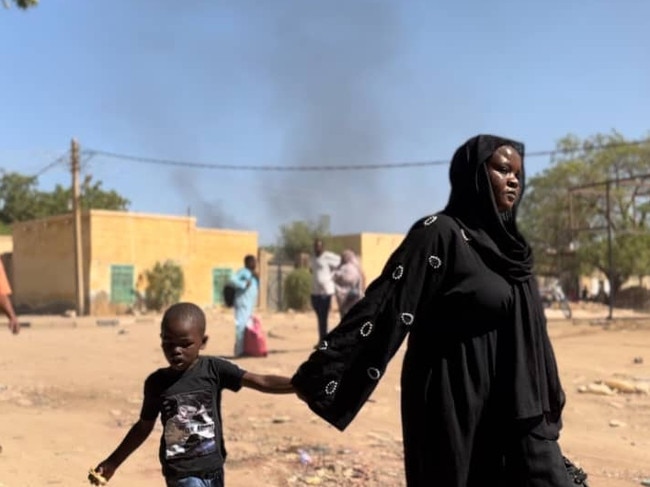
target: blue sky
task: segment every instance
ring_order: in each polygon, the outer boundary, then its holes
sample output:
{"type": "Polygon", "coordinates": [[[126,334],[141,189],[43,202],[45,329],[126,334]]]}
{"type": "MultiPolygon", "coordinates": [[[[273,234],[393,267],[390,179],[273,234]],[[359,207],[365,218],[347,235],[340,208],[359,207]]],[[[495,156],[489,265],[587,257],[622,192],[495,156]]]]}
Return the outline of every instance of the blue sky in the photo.
{"type": "MultiPolygon", "coordinates": [[[[529,151],[550,149],[567,132],[583,137],[615,129],[631,140],[649,134],[650,92],[650,2],[643,0],[551,0],[543,3],[502,0],[457,2],[361,0],[239,0],[227,1],[111,0],[42,0],[40,6],[26,12],[0,8],[0,110],[0,169],[34,174],[67,150],[72,136],[85,148],[151,157],[233,165],[306,165],[365,164],[449,159],[456,147],[475,133],[496,133],[524,141],[529,151]]],[[[258,230],[263,243],[274,243],[279,225],[298,219],[330,215],[333,233],[404,232],[416,218],[440,209],[448,197],[447,166],[352,172],[257,172],[184,169],[130,162],[95,156],[82,169],[131,200],[132,211],[185,215],[189,211],[199,218],[199,224],[258,230]]],[[[66,166],[57,165],[39,177],[42,190],[70,182],[66,166]]],[[[550,162],[545,158],[529,158],[526,163],[529,174],[542,170],[550,162]]]]}

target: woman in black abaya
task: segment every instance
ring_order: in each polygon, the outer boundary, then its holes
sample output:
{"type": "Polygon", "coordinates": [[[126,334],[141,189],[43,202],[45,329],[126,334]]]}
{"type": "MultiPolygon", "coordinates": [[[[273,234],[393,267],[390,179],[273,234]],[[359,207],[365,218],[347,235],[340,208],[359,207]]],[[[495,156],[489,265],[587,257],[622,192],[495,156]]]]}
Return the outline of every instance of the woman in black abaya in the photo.
{"type": "Polygon", "coordinates": [[[328,334],[308,360],[300,366],[292,381],[298,392],[314,412],[342,431],[352,421],[380,380],[387,365],[408,333],[409,338],[402,371],[402,415],[406,478],[408,487],[432,486],[449,487],[569,487],[584,481],[585,474],[572,466],[566,467],[558,442],[564,398],[535,278],[530,247],[516,228],[517,207],[524,190],[523,144],[487,134],[468,139],[455,153],[450,168],[451,194],[445,210],[417,221],[378,277],[367,289],[365,297],[350,310],[339,325],[328,334]]]}

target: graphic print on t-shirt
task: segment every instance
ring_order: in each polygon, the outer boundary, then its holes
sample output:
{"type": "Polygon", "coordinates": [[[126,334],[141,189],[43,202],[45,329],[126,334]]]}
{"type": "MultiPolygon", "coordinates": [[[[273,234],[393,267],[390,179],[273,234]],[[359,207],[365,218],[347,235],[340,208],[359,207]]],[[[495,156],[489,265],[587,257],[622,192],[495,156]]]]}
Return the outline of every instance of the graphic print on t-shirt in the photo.
{"type": "Polygon", "coordinates": [[[178,394],[164,398],[162,405],[163,414],[165,418],[164,427],[165,455],[167,459],[172,459],[196,457],[217,451],[215,436],[215,428],[212,395],[210,389],[178,394]]]}

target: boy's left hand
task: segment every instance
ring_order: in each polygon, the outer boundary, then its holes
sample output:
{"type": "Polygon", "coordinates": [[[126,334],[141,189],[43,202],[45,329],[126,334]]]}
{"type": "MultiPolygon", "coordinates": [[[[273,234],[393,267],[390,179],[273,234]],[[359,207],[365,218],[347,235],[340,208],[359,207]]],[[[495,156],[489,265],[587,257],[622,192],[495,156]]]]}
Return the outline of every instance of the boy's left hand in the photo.
{"type": "Polygon", "coordinates": [[[96,468],[89,471],[88,478],[91,484],[96,485],[105,485],[110,479],[113,475],[116,469],[110,462],[104,461],[99,464],[96,468]]]}

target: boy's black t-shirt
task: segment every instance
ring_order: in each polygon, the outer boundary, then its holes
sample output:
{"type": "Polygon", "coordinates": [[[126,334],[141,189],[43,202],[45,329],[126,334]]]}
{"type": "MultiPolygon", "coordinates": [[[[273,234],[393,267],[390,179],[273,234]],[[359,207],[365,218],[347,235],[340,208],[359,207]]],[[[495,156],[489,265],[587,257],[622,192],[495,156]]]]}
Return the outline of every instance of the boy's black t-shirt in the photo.
{"type": "Polygon", "coordinates": [[[244,371],[234,364],[220,358],[201,356],[191,369],[181,372],[168,368],[157,370],[146,379],[144,387],[144,399],[140,416],[144,420],[155,420],[160,412],[163,431],[160,443],[159,455],[164,477],[169,478],[176,478],[213,472],[222,467],[226,457],[226,452],[223,438],[221,414],[221,391],[226,388],[236,392],[241,388],[244,371]]]}

